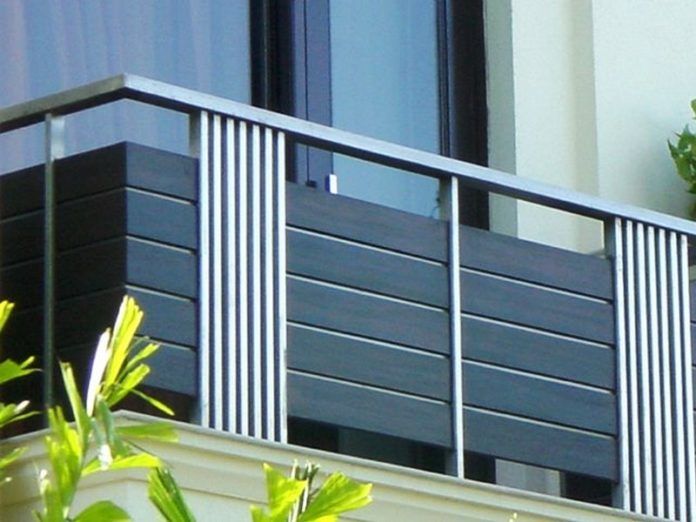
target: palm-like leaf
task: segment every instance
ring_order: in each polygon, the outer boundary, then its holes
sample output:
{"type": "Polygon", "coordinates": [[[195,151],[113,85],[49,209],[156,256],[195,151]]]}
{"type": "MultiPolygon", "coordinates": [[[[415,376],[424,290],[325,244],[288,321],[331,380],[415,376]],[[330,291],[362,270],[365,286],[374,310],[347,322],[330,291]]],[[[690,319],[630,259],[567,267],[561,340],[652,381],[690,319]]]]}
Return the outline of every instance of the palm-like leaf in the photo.
{"type": "MultiPolygon", "coordinates": [[[[175,440],[176,436],[171,428],[158,424],[151,426],[140,425],[120,428],[115,426],[111,408],[132,392],[157,403],[136,388],[150,371],[144,361],[156,351],[157,346],[135,338],[135,334],[144,314],[133,299],[124,297],[115,325],[101,335],[96,349],[88,382],[86,401],[83,400],[78,390],[72,367],[64,362],[59,366],[74,422],[74,427],[67,423],[60,406],[49,409],[50,434],[45,438],[51,470],[40,473],[40,489],[44,505],[41,513],[35,513],[36,518],[43,522],[64,522],[68,520],[73,499],[81,478],[97,472],[122,469],[139,468],[153,469],[162,466],[160,459],[146,452],[141,451],[129,441],[129,437],[165,440],[175,440]]],[[[91,505],[74,518],[74,522],[111,521],[131,520],[126,512],[111,502],[103,501],[91,505]]],[[[172,412],[165,405],[160,406],[163,411],[172,412]]]]}
{"type": "Polygon", "coordinates": [[[156,468],[151,471],[148,478],[148,495],[150,499],[164,519],[168,522],[196,522],[195,517],[186,503],[178,485],[169,471],[165,468],[156,468]]]}

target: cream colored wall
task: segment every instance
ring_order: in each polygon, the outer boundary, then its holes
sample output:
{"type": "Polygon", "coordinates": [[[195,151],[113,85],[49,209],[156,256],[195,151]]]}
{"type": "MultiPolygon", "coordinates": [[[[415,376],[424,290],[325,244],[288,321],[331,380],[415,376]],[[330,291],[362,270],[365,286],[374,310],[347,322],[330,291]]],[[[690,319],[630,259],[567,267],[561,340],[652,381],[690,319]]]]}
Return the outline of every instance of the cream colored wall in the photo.
{"type": "MultiPolygon", "coordinates": [[[[486,4],[486,25],[489,101],[489,141],[491,166],[522,176],[614,200],[682,216],[687,214],[689,199],[680,180],[675,176],[666,148],[666,139],[690,118],[689,101],[696,96],[696,69],[689,62],[696,40],[696,10],[690,0],[489,0],[486,4]]],[[[575,218],[552,215],[536,207],[497,201],[492,206],[492,225],[498,230],[583,251],[593,251],[601,246],[601,226],[578,222],[575,218]]]]}
{"type": "MultiPolygon", "coordinates": [[[[326,471],[340,470],[357,479],[373,483],[374,504],[345,520],[416,522],[455,522],[494,521],[507,522],[514,512],[518,513],[518,522],[649,520],[610,509],[469,481],[290,446],[257,441],[182,424],[178,424],[180,443],[154,445],[150,449],[171,465],[198,520],[208,522],[249,520],[248,507],[250,503],[262,503],[265,497],[261,466],[264,461],[280,468],[286,468],[294,459],[318,461],[326,471]]],[[[98,499],[112,499],[129,512],[135,521],[159,520],[148,503],[145,492],[144,473],[130,471],[116,474],[98,474],[90,477],[78,499],[78,508],[98,499]]],[[[40,434],[22,438],[22,442],[30,446],[22,460],[14,481],[0,488],[0,519],[4,522],[24,522],[31,519],[29,513],[36,500],[35,461],[43,458],[44,453],[40,434]]],[[[142,420],[144,416],[132,414],[120,415],[121,420],[142,420]]]]}

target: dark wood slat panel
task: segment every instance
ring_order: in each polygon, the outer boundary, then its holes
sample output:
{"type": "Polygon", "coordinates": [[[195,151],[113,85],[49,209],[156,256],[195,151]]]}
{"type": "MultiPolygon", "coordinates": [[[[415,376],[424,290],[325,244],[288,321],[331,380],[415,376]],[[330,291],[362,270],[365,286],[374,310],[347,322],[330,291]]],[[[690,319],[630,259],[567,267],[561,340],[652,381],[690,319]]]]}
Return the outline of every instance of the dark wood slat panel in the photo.
{"type": "Polygon", "coordinates": [[[287,183],[287,224],[324,233],[430,259],[442,261],[447,260],[447,224],[444,222],[345,197],[331,194],[292,183],[287,183]]]}
{"type": "Polygon", "coordinates": [[[59,248],[66,249],[116,236],[128,234],[187,248],[196,248],[197,219],[195,206],[152,194],[125,189],[120,189],[59,206],[57,216],[57,239],[59,248]]]}
{"type": "Polygon", "coordinates": [[[0,222],[0,265],[4,266],[37,258],[43,255],[43,212],[37,212],[24,215],[16,219],[4,220],[0,222]]]}
{"type": "Polygon", "coordinates": [[[292,321],[396,343],[439,353],[449,353],[449,326],[447,313],[406,304],[295,279],[288,280],[288,318],[292,321]]]}
{"type": "Polygon", "coordinates": [[[609,304],[542,289],[479,274],[462,271],[462,311],[470,313],[534,327],[603,343],[614,343],[614,308],[609,304]]]}
{"type": "Polygon", "coordinates": [[[346,427],[364,430],[451,448],[450,409],[447,405],[404,396],[381,392],[377,390],[325,380],[291,371],[288,375],[288,412],[290,416],[346,427]]]}
{"type": "Polygon", "coordinates": [[[492,363],[517,369],[529,371],[613,390],[615,389],[615,354],[613,350],[580,342],[519,328],[501,323],[495,323],[481,319],[465,317],[462,320],[462,347],[464,358],[492,363]]]}
{"type": "Polygon", "coordinates": [[[57,306],[56,337],[57,346],[62,347],[94,342],[99,334],[112,323],[123,295],[127,293],[136,299],[145,312],[141,334],[179,345],[196,346],[196,312],[194,303],[185,299],[170,297],[160,294],[146,293],[130,287],[119,287],[107,291],[90,294],[67,300],[59,301],[57,306]]]}
{"type": "Polygon", "coordinates": [[[487,412],[478,411],[465,408],[464,413],[466,450],[472,451],[496,457],[544,467],[588,475],[613,481],[617,481],[617,469],[616,440],[608,437],[558,428],[487,412]]]}
{"type": "Polygon", "coordinates": [[[460,233],[461,266],[490,272],[544,285],[611,300],[613,296],[612,264],[610,260],[568,251],[483,230],[461,226],[460,233]]]}
{"type": "Polygon", "coordinates": [[[547,380],[532,376],[479,365],[472,363],[463,363],[464,400],[465,404],[545,421],[599,432],[611,435],[616,435],[616,405],[613,394],[547,380]]]}
{"type": "Polygon", "coordinates": [[[319,237],[290,230],[287,235],[288,253],[288,272],[326,281],[442,307],[448,307],[449,303],[448,273],[446,267],[336,241],[323,237],[319,237]]]}
{"type": "MultiPolygon", "coordinates": [[[[195,255],[188,252],[131,238],[119,238],[60,253],[57,260],[56,294],[59,300],[110,288],[123,284],[131,284],[192,298],[197,295],[197,268],[195,255]]],[[[11,300],[21,309],[42,305],[43,262],[39,259],[0,270],[0,291],[4,298],[11,300]]]]}
{"type": "MultiPolygon", "coordinates": [[[[58,250],[65,250],[128,234],[185,248],[193,249],[197,248],[197,212],[195,206],[156,195],[127,189],[119,189],[112,192],[99,194],[93,197],[59,205],[56,218],[56,237],[58,250]]],[[[0,223],[0,261],[4,265],[41,257],[43,252],[43,214],[39,212],[20,216],[0,223]]]]}
{"type": "MultiPolygon", "coordinates": [[[[197,354],[191,350],[173,346],[162,343],[158,351],[146,363],[153,369],[143,382],[145,386],[172,391],[190,396],[197,396],[198,392],[197,378],[198,370],[197,354]]],[[[68,361],[74,364],[78,378],[87,375],[90,367],[95,345],[87,344],[78,346],[61,348],[58,352],[58,358],[63,361],[68,361]]]]}
{"type": "Polygon", "coordinates": [[[384,345],[357,340],[325,332],[289,325],[288,330],[288,368],[390,389],[446,401],[451,400],[449,359],[392,348],[384,345]]]}
{"type": "MultiPolygon", "coordinates": [[[[124,142],[67,157],[56,161],[56,199],[60,202],[122,187],[129,186],[193,201],[197,199],[197,161],[193,158],[133,143],[124,142]]],[[[43,208],[43,166],[35,166],[0,176],[0,217],[6,217],[43,208]]]]}

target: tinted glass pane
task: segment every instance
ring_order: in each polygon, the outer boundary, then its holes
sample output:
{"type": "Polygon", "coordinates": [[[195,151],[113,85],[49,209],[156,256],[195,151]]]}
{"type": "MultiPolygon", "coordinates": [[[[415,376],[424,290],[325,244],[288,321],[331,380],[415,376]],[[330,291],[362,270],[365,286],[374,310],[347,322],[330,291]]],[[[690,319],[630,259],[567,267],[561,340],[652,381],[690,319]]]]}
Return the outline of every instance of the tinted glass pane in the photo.
{"type": "MultiPolygon", "coordinates": [[[[0,107],[10,105],[121,73],[131,73],[246,102],[250,97],[248,0],[65,0],[50,2],[43,0],[3,0],[0,4],[0,34],[3,38],[0,54],[0,107]]],[[[185,124],[179,129],[159,113],[137,111],[122,104],[119,108],[102,111],[102,115],[87,118],[79,130],[70,129],[69,142],[78,143],[80,149],[126,138],[170,149],[179,147],[172,144],[184,141],[185,124]]]]}
{"type": "MultiPolygon", "coordinates": [[[[330,0],[332,119],[335,127],[433,152],[440,152],[436,6],[433,0],[330,0]]],[[[344,157],[335,157],[334,170],[339,177],[339,193],[427,215],[433,215],[437,209],[437,180],[412,175],[391,169],[376,168],[344,157]]]]}

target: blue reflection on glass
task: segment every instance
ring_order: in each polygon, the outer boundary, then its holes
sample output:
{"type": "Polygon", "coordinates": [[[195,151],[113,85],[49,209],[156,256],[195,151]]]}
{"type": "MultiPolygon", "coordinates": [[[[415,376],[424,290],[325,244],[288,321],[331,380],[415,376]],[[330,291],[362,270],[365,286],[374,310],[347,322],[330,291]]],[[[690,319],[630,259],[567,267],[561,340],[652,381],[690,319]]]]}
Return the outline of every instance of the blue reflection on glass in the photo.
{"type": "MultiPolygon", "coordinates": [[[[332,117],[334,127],[433,152],[440,151],[436,7],[435,0],[330,0],[332,117]]],[[[361,162],[342,156],[334,156],[334,171],[339,177],[339,193],[425,215],[437,216],[438,180],[361,162]]]]}

